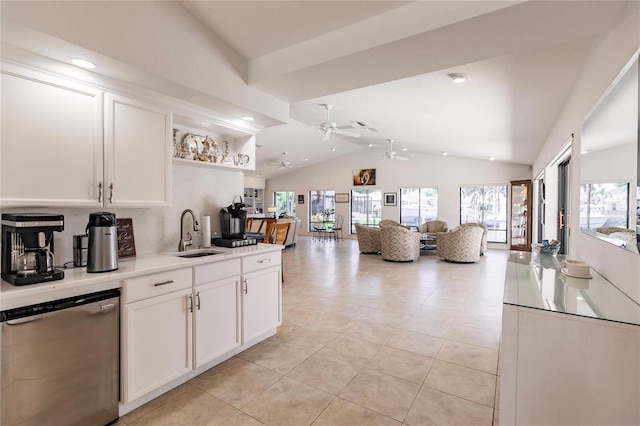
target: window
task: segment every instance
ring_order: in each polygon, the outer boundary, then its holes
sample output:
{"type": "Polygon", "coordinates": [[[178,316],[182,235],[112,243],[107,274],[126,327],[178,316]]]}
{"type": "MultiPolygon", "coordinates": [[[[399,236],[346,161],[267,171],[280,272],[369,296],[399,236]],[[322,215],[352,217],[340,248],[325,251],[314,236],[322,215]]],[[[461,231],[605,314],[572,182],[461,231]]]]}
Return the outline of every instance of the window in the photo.
{"type": "Polygon", "coordinates": [[[413,188],[401,189],[400,194],[400,221],[403,225],[416,227],[425,222],[437,219],[438,211],[437,207],[438,193],[437,188],[433,187],[425,188],[413,188]]]}
{"type": "Polygon", "coordinates": [[[488,242],[507,243],[507,185],[492,185],[490,186],[462,186],[460,189],[460,223],[474,222],[479,223],[483,223],[488,229],[488,242]]]}
{"type": "Polygon", "coordinates": [[[351,234],[355,234],[355,223],[359,223],[363,225],[372,226],[377,226],[381,219],[382,193],[380,189],[359,189],[351,191],[351,221],[350,230],[351,234]]]}
{"type": "Polygon", "coordinates": [[[309,191],[309,201],[310,205],[309,210],[309,217],[310,231],[313,231],[311,224],[325,221],[331,219],[335,210],[335,191],[331,190],[321,190],[317,191],[309,191]]]}
{"type": "Polygon", "coordinates": [[[291,191],[276,191],[274,194],[274,206],[277,208],[276,217],[279,217],[280,215],[295,216],[296,214],[296,199],[295,192],[291,191]]]}
{"type": "Polygon", "coordinates": [[[629,183],[587,183],[581,184],[580,195],[580,227],[585,228],[592,229],[600,227],[618,227],[627,228],[629,189],[629,183]]]}

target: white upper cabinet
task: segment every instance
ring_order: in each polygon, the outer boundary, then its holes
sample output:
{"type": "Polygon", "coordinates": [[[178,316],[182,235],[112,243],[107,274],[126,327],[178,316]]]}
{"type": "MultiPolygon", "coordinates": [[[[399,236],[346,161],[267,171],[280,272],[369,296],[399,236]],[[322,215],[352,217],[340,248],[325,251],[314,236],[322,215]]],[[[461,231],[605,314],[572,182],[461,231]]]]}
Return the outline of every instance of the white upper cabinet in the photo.
{"type": "Polygon", "coordinates": [[[2,64],[1,95],[2,119],[0,154],[0,205],[4,207],[53,206],[76,207],[143,207],[166,206],[170,204],[172,116],[168,109],[149,103],[105,92],[97,88],[45,73],[9,64],[2,64]]]}
{"type": "Polygon", "coordinates": [[[106,109],[105,132],[105,178],[103,184],[104,206],[127,207],[165,206],[170,204],[171,152],[171,113],[167,109],[151,104],[122,96],[107,94],[105,101],[106,109]]]}
{"type": "Polygon", "coordinates": [[[0,144],[0,203],[2,207],[13,206],[80,206],[99,207],[97,183],[103,179],[103,91],[42,73],[21,69],[19,74],[14,66],[3,64],[1,79],[1,102],[2,120],[0,144]]]}

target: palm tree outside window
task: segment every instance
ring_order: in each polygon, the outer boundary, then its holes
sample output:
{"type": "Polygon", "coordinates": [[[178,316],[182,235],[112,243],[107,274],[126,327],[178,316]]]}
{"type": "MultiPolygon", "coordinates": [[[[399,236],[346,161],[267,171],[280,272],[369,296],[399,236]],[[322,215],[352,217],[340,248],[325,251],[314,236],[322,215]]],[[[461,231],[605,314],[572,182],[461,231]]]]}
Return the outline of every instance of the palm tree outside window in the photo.
{"type": "Polygon", "coordinates": [[[460,223],[464,223],[475,222],[484,224],[488,229],[488,242],[507,243],[507,185],[485,185],[483,186],[460,186],[460,223]]]}

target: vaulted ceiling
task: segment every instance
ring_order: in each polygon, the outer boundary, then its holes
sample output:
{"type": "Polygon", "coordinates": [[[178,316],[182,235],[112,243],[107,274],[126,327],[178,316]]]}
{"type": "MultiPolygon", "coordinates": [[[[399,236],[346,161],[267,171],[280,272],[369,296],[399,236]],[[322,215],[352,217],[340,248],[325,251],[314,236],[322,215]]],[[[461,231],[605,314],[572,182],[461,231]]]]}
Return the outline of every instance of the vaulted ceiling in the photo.
{"type": "Polygon", "coordinates": [[[358,150],[381,157],[388,148],[388,138],[395,141],[394,148],[407,156],[418,152],[437,153],[526,164],[532,164],[571,92],[594,41],[606,34],[623,12],[640,14],[640,2],[634,1],[217,1],[139,2],[1,2],[3,58],[13,45],[63,63],[71,52],[87,52],[108,65],[96,72],[235,116],[252,107],[257,125],[265,127],[258,135],[257,170],[254,174],[267,178],[358,150]],[[315,128],[327,118],[322,104],[332,104],[331,121],[362,136],[358,138],[333,134],[325,142],[315,128]],[[281,170],[271,165],[282,161],[284,151],[295,168],[281,170]],[[465,73],[466,81],[457,85],[447,75],[453,73],[465,73]]]}
{"type": "Polygon", "coordinates": [[[407,148],[406,155],[416,152],[438,153],[526,164],[532,164],[546,136],[570,93],[593,41],[609,30],[625,2],[539,1],[440,1],[418,2],[375,1],[303,2],[196,2],[182,2],[188,10],[248,61],[248,84],[290,103],[289,124],[266,129],[258,135],[258,172],[265,177],[288,172],[269,165],[279,163],[285,150],[294,166],[300,167],[359,149],[377,150],[381,156],[388,148],[387,139],[395,140],[395,149],[407,148]],[[376,133],[355,127],[348,130],[361,134],[359,139],[333,134],[326,143],[314,128],[327,119],[323,104],[332,104],[331,120],[341,126],[359,122],[374,128],[376,133]],[[465,73],[465,83],[456,84],[447,75],[451,73],[465,73]]]}

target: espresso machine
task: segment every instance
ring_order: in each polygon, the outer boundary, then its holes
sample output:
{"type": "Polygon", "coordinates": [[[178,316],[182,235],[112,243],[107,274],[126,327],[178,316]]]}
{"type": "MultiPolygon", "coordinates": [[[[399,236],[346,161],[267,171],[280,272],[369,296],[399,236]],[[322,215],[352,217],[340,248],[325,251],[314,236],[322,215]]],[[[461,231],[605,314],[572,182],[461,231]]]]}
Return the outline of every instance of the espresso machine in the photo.
{"type": "Polygon", "coordinates": [[[53,231],[64,231],[64,216],[56,214],[32,213],[3,213],[1,217],[2,231],[1,276],[3,280],[18,286],[64,279],[64,271],[54,268],[53,245],[53,231]]]}

